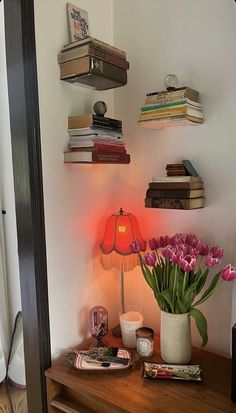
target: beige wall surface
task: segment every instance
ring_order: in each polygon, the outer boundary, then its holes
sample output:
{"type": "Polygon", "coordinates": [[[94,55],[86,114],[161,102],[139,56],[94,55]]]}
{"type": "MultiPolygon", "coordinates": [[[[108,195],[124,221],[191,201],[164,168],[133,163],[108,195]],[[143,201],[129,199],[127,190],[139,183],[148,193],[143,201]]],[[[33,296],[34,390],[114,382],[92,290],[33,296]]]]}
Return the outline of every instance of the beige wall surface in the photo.
{"type": "MultiPolygon", "coordinates": [[[[54,356],[63,348],[74,345],[88,335],[88,312],[93,305],[102,304],[108,308],[110,327],[118,321],[119,284],[118,271],[104,271],[99,262],[97,247],[101,239],[106,217],[121,207],[137,216],[143,236],[147,239],[153,236],[178,232],[193,232],[209,244],[222,246],[225,250],[225,262],[236,263],[235,249],[236,241],[236,194],[233,187],[236,174],[235,165],[235,85],[236,55],[235,51],[236,23],[235,6],[231,0],[178,0],[113,0],[75,0],[74,4],[88,11],[91,35],[126,50],[130,66],[128,74],[128,85],[113,91],[95,92],[77,85],[71,85],[60,81],[57,54],[68,39],[65,0],[49,1],[35,0],[35,13],[42,150],[49,294],[52,352],[54,356]],[[63,165],[63,151],[68,141],[67,128],[67,115],[89,113],[95,100],[104,100],[108,106],[107,115],[122,119],[128,151],[131,155],[131,165],[63,165]],[[160,131],[143,129],[137,126],[139,107],[144,103],[145,93],[163,89],[163,79],[169,73],[176,73],[180,85],[186,85],[199,90],[205,114],[205,124],[195,127],[178,127],[160,131]],[[174,163],[189,158],[204,179],[206,194],[206,209],[190,211],[154,210],[144,208],[144,198],[148,183],[154,175],[164,175],[166,163],[174,163]]],[[[209,348],[223,354],[229,354],[232,298],[232,285],[225,282],[202,308],[207,318],[209,326],[209,348]]],[[[131,273],[125,274],[126,301],[143,307],[145,323],[159,331],[160,325],[160,315],[157,305],[140,272],[138,268],[131,273]]],[[[199,338],[193,328],[194,343],[199,344],[199,338]]]]}
{"type": "MultiPolygon", "coordinates": [[[[118,296],[118,275],[115,271],[111,274],[101,269],[96,249],[102,235],[106,217],[118,209],[119,205],[114,204],[115,181],[122,165],[75,165],[63,163],[63,151],[68,143],[67,120],[69,115],[79,115],[91,112],[95,101],[102,100],[108,104],[108,116],[113,115],[113,91],[97,92],[78,85],[72,85],[59,80],[59,67],[57,61],[57,54],[65,43],[69,42],[65,0],[53,1],[41,0],[35,2],[36,37],[40,110],[45,213],[50,316],[52,352],[55,356],[60,350],[78,343],[88,335],[88,315],[90,307],[99,304],[108,308],[110,326],[117,321],[118,296]]],[[[91,1],[82,0],[72,2],[88,12],[91,36],[112,44],[113,40],[112,21],[112,2],[107,0],[91,1]]]]}
{"type": "MultiPolygon", "coordinates": [[[[222,246],[225,250],[224,263],[236,264],[236,193],[235,189],[236,169],[235,159],[236,147],[235,133],[236,57],[235,45],[236,33],[236,4],[230,0],[150,0],[145,2],[141,0],[114,0],[114,42],[120,44],[127,52],[130,63],[129,79],[128,86],[114,92],[114,112],[116,116],[122,118],[126,128],[126,138],[132,157],[132,166],[125,178],[126,184],[123,188],[123,199],[129,199],[131,209],[145,222],[144,229],[146,239],[163,234],[173,234],[177,232],[192,232],[210,244],[222,246]],[[168,73],[175,73],[179,80],[179,86],[189,86],[199,91],[205,116],[205,124],[194,127],[179,127],[162,130],[148,130],[137,126],[140,105],[143,105],[146,93],[164,89],[163,80],[168,73]],[[190,211],[144,209],[144,198],[148,183],[153,176],[164,175],[166,163],[175,163],[190,158],[204,180],[206,197],[206,208],[190,211]]],[[[232,306],[232,322],[235,322],[235,298],[232,303],[232,284],[223,283],[206,303],[201,306],[208,322],[209,341],[208,348],[220,353],[229,354],[232,306]]],[[[138,269],[133,276],[128,293],[132,301],[132,295],[139,296],[145,307],[147,324],[159,329],[159,311],[154,310],[157,305],[148,288],[141,280],[138,269]],[[133,278],[138,281],[134,289],[133,278]]],[[[194,343],[199,343],[199,337],[193,329],[194,343]]],[[[124,177],[121,172],[118,183],[121,186],[124,177]]]]}

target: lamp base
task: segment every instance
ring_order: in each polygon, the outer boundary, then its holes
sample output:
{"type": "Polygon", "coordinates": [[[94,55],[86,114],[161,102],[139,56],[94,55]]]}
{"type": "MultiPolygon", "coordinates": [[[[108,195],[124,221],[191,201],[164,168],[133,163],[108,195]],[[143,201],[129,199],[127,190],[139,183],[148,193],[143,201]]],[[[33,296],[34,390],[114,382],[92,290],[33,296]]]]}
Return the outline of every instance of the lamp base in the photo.
{"type": "Polygon", "coordinates": [[[118,325],[117,325],[111,329],[112,335],[116,337],[122,337],[121,331],[121,327],[119,323],[118,325]]]}

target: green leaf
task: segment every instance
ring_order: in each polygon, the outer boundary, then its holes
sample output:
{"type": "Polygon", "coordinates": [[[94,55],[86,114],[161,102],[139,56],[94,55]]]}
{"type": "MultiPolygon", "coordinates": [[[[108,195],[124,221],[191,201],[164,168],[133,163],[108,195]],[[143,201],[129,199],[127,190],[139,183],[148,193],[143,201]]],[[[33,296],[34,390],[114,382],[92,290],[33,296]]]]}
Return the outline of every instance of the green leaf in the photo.
{"type": "Polygon", "coordinates": [[[153,270],[153,274],[155,281],[156,285],[156,289],[155,290],[159,293],[161,292],[160,287],[160,285],[158,280],[157,271],[157,270],[154,266],[153,270]]]}
{"type": "Polygon", "coordinates": [[[193,301],[196,296],[196,284],[192,284],[185,292],[184,297],[183,295],[183,300],[182,300],[184,305],[186,309],[186,312],[188,312],[192,305],[193,301]]]}
{"type": "Polygon", "coordinates": [[[207,322],[204,316],[201,311],[195,308],[192,308],[190,311],[190,316],[192,316],[195,320],[196,325],[200,335],[201,335],[202,339],[202,345],[200,346],[204,347],[207,343],[208,341],[207,326],[207,322]]]}
{"type": "Polygon", "coordinates": [[[183,314],[187,312],[187,309],[180,299],[181,298],[177,297],[177,300],[180,312],[181,313],[183,314]]]}
{"type": "Polygon", "coordinates": [[[169,312],[170,307],[169,306],[165,299],[162,295],[163,294],[158,293],[154,293],[156,299],[159,307],[160,309],[165,311],[169,312]]]}
{"type": "Polygon", "coordinates": [[[155,291],[155,280],[153,275],[149,268],[143,263],[142,258],[140,258],[140,261],[142,272],[146,281],[151,288],[155,291]]]}
{"type": "Polygon", "coordinates": [[[162,267],[159,266],[161,265],[156,265],[155,268],[155,273],[157,277],[158,281],[159,289],[160,287],[160,292],[164,289],[162,288],[163,284],[163,271],[162,267]]]}
{"type": "Polygon", "coordinates": [[[196,279],[197,281],[197,294],[199,294],[205,284],[207,277],[209,273],[209,268],[206,269],[206,270],[198,275],[196,279]]]}
{"type": "Polygon", "coordinates": [[[181,275],[178,280],[177,287],[177,296],[180,301],[182,300],[182,294],[183,282],[183,278],[181,275]]]}
{"type": "Polygon", "coordinates": [[[171,308],[171,312],[174,313],[174,308],[172,304],[172,302],[171,295],[169,289],[164,290],[160,295],[163,297],[164,297],[164,298],[170,307],[171,308]]]}
{"type": "Polygon", "coordinates": [[[220,280],[220,273],[217,273],[211,282],[209,286],[204,293],[200,299],[200,300],[193,304],[194,308],[195,306],[200,304],[207,300],[213,293],[218,284],[220,280]]]}
{"type": "Polygon", "coordinates": [[[168,285],[171,296],[173,295],[174,284],[175,280],[175,266],[173,266],[170,273],[169,278],[169,285],[168,285]]]}

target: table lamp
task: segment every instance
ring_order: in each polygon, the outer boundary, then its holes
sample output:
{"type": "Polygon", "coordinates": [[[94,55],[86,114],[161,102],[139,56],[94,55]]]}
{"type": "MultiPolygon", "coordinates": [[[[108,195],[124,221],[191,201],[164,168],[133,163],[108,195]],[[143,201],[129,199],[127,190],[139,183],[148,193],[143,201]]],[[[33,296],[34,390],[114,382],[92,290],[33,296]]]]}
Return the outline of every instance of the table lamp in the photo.
{"type": "MultiPolygon", "coordinates": [[[[107,220],[104,235],[101,245],[100,243],[101,255],[101,264],[105,270],[109,270],[114,267],[120,269],[120,309],[122,313],[125,311],[124,294],[124,271],[130,271],[136,267],[139,263],[138,254],[132,254],[129,247],[134,240],[139,240],[141,245],[141,249],[143,252],[146,248],[146,244],[141,235],[136,217],[130,213],[124,212],[121,207],[120,212],[110,215],[107,220]]],[[[121,335],[119,330],[117,327],[117,335],[121,335]]],[[[115,330],[113,332],[115,335],[115,330]]]]}

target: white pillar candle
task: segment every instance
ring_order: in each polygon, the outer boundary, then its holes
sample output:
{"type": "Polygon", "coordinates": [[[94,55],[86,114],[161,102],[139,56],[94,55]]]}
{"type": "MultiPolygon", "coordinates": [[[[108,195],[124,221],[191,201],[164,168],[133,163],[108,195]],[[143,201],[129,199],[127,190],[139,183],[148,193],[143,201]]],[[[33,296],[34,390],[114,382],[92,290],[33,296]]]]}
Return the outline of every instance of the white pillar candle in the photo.
{"type": "Polygon", "coordinates": [[[143,326],[143,317],[141,313],[137,311],[129,311],[124,313],[120,314],[120,323],[121,327],[122,339],[124,346],[130,348],[135,348],[136,346],[136,329],[137,329],[143,326]]]}

